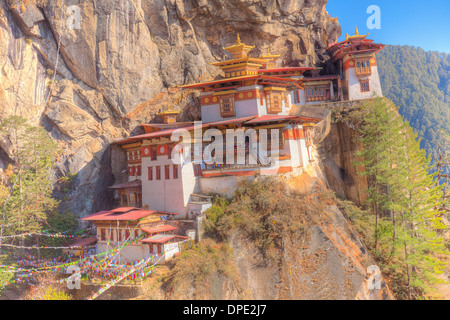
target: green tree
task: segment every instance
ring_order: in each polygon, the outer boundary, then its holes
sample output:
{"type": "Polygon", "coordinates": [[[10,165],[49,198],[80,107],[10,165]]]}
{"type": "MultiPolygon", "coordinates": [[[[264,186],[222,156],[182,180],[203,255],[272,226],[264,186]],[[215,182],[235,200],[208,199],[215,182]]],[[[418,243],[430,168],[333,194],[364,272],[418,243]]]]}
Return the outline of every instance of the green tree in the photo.
{"type": "MultiPolygon", "coordinates": [[[[10,281],[14,279],[14,273],[9,270],[5,268],[0,268],[0,295],[4,292],[6,288],[6,284],[10,282],[10,281]]],[[[7,255],[1,255],[0,253],[0,265],[7,265],[14,266],[14,265],[7,255]]]]}
{"type": "Polygon", "coordinates": [[[42,223],[47,219],[47,213],[52,211],[57,207],[57,202],[52,196],[53,185],[52,180],[54,162],[57,155],[58,148],[55,142],[51,139],[43,128],[29,125],[24,117],[12,116],[3,120],[0,124],[0,133],[11,145],[10,159],[14,162],[8,168],[3,178],[3,188],[8,191],[1,202],[3,215],[3,224],[9,226],[1,232],[9,234],[16,234],[41,231],[42,223]]]}
{"type": "Polygon", "coordinates": [[[377,56],[377,63],[379,67],[380,79],[384,96],[393,101],[399,108],[399,112],[410,124],[418,134],[421,139],[421,146],[426,149],[428,155],[434,155],[438,139],[442,136],[442,132],[449,136],[450,132],[450,54],[435,52],[427,52],[422,49],[408,46],[397,46],[387,45],[377,56]]]}
{"type": "Polygon", "coordinates": [[[442,185],[435,183],[434,174],[430,174],[430,163],[426,156],[426,151],[420,148],[420,142],[408,123],[404,122],[393,103],[385,99],[377,99],[365,104],[361,109],[364,119],[364,123],[360,129],[362,136],[363,150],[358,154],[362,159],[358,164],[364,167],[362,174],[367,175],[369,179],[368,198],[368,205],[375,216],[374,239],[373,249],[376,256],[384,255],[395,261],[402,268],[407,289],[407,298],[412,299],[421,297],[432,289],[430,286],[436,279],[434,275],[443,271],[444,263],[437,258],[439,254],[446,253],[442,236],[438,231],[445,228],[438,210],[442,196],[442,185]]]}

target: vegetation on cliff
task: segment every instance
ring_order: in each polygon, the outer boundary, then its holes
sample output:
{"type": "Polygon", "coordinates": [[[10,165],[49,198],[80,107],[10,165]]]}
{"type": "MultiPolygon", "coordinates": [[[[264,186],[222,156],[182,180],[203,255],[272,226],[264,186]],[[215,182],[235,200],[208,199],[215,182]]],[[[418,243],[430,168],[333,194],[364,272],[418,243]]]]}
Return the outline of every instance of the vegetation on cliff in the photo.
{"type": "Polygon", "coordinates": [[[430,174],[430,162],[424,150],[420,148],[420,142],[410,126],[399,114],[394,104],[386,99],[376,99],[363,105],[357,113],[363,121],[359,131],[363,148],[358,154],[361,160],[357,164],[360,169],[360,174],[367,176],[369,181],[368,198],[365,206],[366,214],[353,214],[360,220],[354,224],[361,226],[364,234],[363,238],[374,256],[394,283],[392,287],[399,298],[415,299],[430,297],[433,283],[437,281],[436,274],[442,273],[446,265],[439,256],[448,253],[445,247],[443,232],[446,228],[442,218],[445,213],[444,209],[443,186],[436,183],[434,174],[430,174]]]}
{"type": "Polygon", "coordinates": [[[221,241],[226,240],[238,231],[242,233],[245,238],[254,242],[265,258],[272,262],[277,261],[283,246],[283,238],[294,235],[299,236],[305,233],[310,222],[308,213],[319,211],[326,206],[326,202],[320,202],[322,207],[315,207],[307,201],[307,196],[290,190],[287,184],[273,177],[267,177],[255,182],[244,181],[234,195],[231,201],[218,197],[212,207],[206,213],[207,220],[204,224],[206,234],[221,241]]]}
{"type": "MultiPolygon", "coordinates": [[[[4,171],[0,169],[0,182],[1,236],[16,235],[41,232],[47,230],[62,232],[74,232],[78,225],[78,220],[76,216],[68,212],[61,214],[57,212],[58,201],[53,197],[53,174],[54,166],[59,150],[55,141],[51,139],[43,128],[30,125],[25,118],[17,116],[11,116],[0,121],[0,133],[5,141],[14,145],[10,158],[10,163],[4,171]]],[[[42,239],[38,236],[34,237],[15,237],[0,239],[5,243],[24,246],[30,243],[41,246],[60,245],[67,240],[63,238],[48,238],[42,239]]],[[[41,257],[48,257],[57,255],[61,252],[45,250],[41,257]]]]}
{"type": "Polygon", "coordinates": [[[191,298],[198,299],[211,298],[209,287],[214,277],[221,276],[231,281],[234,290],[236,290],[239,299],[243,299],[248,298],[244,289],[241,285],[237,270],[233,260],[233,251],[227,243],[218,243],[211,239],[207,238],[197,243],[189,243],[185,244],[183,251],[179,257],[168,262],[169,271],[164,274],[162,278],[162,289],[168,294],[168,298],[180,298],[185,299],[189,298],[188,292],[192,291],[193,296],[191,298]]]}
{"type": "Polygon", "coordinates": [[[53,168],[57,155],[57,146],[44,129],[40,127],[30,126],[25,119],[17,116],[12,116],[0,121],[0,133],[15,146],[10,157],[12,162],[2,176],[0,188],[4,194],[0,200],[3,214],[2,221],[8,228],[2,232],[16,234],[41,231],[42,223],[46,220],[47,212],[54,210],[58,203],[52,198],[53,186],[51,179],[53,172],[53,168]]]}

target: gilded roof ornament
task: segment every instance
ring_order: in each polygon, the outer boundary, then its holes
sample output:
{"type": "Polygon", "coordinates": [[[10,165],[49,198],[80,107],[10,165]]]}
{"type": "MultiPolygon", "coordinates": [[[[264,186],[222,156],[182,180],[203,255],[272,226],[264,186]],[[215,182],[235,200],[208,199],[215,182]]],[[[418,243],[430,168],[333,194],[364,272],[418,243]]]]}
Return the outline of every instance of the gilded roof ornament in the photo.
{"type": "Polygon", "coordinates": [[[278,58],[282,55],[277,55],[271,54],[270,49],[270,47],[267,48],[267,52],[266,54],[261,56],[260,58],[263,59],[267,59],[278,58]]]}
{"type": "Polygon", "coordinates": [[[239,34],[237,34],[237,39],[235,43],[231,46],[227,47],[223,47],[223,49],[232,53],[240,52],[244,52],[246,53],[255,47],[256,46],[252,46],[246,45],[243,43],[241,41],[239,34]]]}
{"type": "Polygon", "coordinates": [[[350,39],[365,39],[369,34],[369,33],[365,35],[360,35],[357,26],[355,28],[355,35],[351,36],[348,35],[348,33],[346,33],[346,39],[345,39],[346,41],[350,39]]]}

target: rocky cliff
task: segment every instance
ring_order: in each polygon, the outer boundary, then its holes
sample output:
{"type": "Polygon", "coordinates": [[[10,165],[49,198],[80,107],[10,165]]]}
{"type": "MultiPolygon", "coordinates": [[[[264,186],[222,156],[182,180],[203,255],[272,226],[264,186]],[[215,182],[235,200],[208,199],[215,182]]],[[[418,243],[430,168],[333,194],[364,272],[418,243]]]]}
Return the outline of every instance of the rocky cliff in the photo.
{"type": "MultiPolygon", "coordinates": [[[[208,63],[228,58],[222,47],[234,42],[238,32],[243,42],[256,46],[253,55],[264,53],[267,48],[281,55],[280,64],[287,66],[305,66],[320,65],[328,58],[323,55],[327,45],[337,40],[341,32],[337,19],[331,18],[326,11],[327,0],[194,0],[57,0],[53,1],[19,0],[5,0],[0,2],[0,118],[14,114],[24,116],[33,123],[43,126],[62,147],[63,153],[59,159],[57,176],[76,174],[72,189],[65,197],[64,207],[83,217],[98,209],[107,209],[108,199],[107,186],[124,178],[122,168],[111,163],[120,163],[121,155],[109,146],[113,140],[127,136],[141,123],[151,121],[156,111],[171,104],[183,111],[182,119],[199,119],[198,101],[195,93],[178,90],[178,85],[216,77],[219,71],[208,63]]],[[[2,168],[8,163],[8,154],[11,147],[6,138],[0,140],[0,156],[2,168]]]]}

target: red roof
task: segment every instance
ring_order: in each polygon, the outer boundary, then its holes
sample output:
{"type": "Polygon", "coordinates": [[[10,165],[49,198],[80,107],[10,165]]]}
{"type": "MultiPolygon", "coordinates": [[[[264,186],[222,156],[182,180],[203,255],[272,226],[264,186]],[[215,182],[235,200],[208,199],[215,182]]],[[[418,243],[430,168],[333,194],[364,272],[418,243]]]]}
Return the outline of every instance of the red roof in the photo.
{"type": "MultiPolygon", "coordinates": [[[[245,76],[230,78],[226,78],[218,80],[214,80],[209,82],[197,83],[188,85],[184,85],[180,87],[183,88],[195,88],[217,84],[231,82],[250,80],[270,80],[286,82],[294,82],[299,81],[295,79],[277,78],[273,76],[263,75],[255,75],[253,76],[245,76]]],[[[271,70],[276,70],[274,69],[268,69],[271,70]]]]}
{"type": "Polygon", "coordinates": [[[92,238],[79,239],[69,245],[69,247],[74,248],[81,247],[93,244],[97,242],[97,237],[90,237],[92,238]]]}
{"type": "Polygon", "coordinates": [[[309,121],[318,122],[322,119],[310,118],[308,118],[300,116],[290,115],[264,115],[250,121],[246,122],[246,124],[252,124],[266,122],[282,121],[291,120],[304,120],[309,121]]]}
{"type": "Polygon", "coordinates": [[[142,181],[138,179],[137,179],[130,182],[126,182],[121,184],[114,185],[107,188],[116,189],[124,189],[128,188],[141,187],[142,185],[142,181]]]}
{"type": "MultiPolygon", "coordinates": [[[[192,130],[196,127],[194,126],[188,126],[188,127],[168,129],[150,133],[134,136],[127,138],[119,140],[114,141],[113,143],[117,143],[121,144],[126,143],[137,140],[144,139],[154,138],[164,136],[170,135],[176,131],[177,130],[192,130]]],[[[201,125],[202,128],[206,126],[204,123],[203,125],[201,125]]]]}
{"type": "Polygon", "coordinates": [[[114,143],[122,144],[137,140],[153,138],[157,137],[170,135],[176,131],[174,130],[193,130],[197,127],[205,128],[208,127],[227,124],[234,123],[241,123],[256,117],[257,116],[249,116],[245,117],[232,119],[214,122],[207,123],[203,123],[197,126],[195,125],[189,126],[187,127],[170,129],[166,130],[134,136],[120,140],[115,141],[114,143]]]}
{"type": "MultiPolygon", "coordinates": [[[[279,115],[266,115],[258,117],[254,115],[255,116],[250,116],[219,121],[206,123],[201,123],[198,127],[204,128],[235,123],[241,123],[252,124],[262,122],[266,122],[288,120],[292,120],[296,119],[317,122],[318,122],[322,119],[308,118],[299,116],[279,115]]],[[[127,143],[138,140],[145,139],[153,138],[162,136],[171,135],[174,131],[179,129],[190,130],[194,130],[197,126],[193,125],[188,127],[166,130],[134,136],[120,140],[115,141],[114,143],[122,144],[127,143]]]]}
{"type": "Polygon", "coordinates": [[[146,243],[154,243],[158,244],[165,243],[175,238],[183,239],[188,239],[188,237],[176,235],[153,235],[155,236],[141,240],[141,242],[146,243]]]}
{"type": "Polygon", "coordinates": [[[223,125],[237,123],[242,123],[255,118],[258,116],[254,115],[252,116],[250,116],[233,119],[227,120],[218,121],[214,122],[205,123],[206,125],[211,126],[223,125]]]}
{"type": "Polygon", "coordinates": [[[285,68],[264,69],[260,69],[259,68],[258,73],[263,73],[278,72],[287,71],[285,72],[292,71],[306,71],[318,69],[317,67],[287,67],[285,68]]]}
{"type": "Polygon", "coordinates": [[[257,118],[247,122],[247,124],[251,124],[255,123],[266,122],[278,121],[287,120],[292,120],[298,118],[297,116],[281,115],[262,115],[264,116],[257,117],[257,118]]]}
{"type": "Polygon", "coordinates": [[[148,227],[143,227],[139,229],[150,234],[164,232],[178,230],[178,228],[170,225],[160,225],[162,226],[148,227]]]}
{"type": "Polygon", "coordinates": [[[121,207],[119,208],[115,208],[117,209],[110,210],[110,212],[115,213],[125,213],[139,208],[131,207],[121,207]]]}
{"type": "Polygon", "coordinates": [[[322,80],[335,79],[339,78],[339,75],[323,75],[325,76],[311,77],[304,77],[303,80],[306,81],[315,81],[322,80]]]}
{"type": "Polygon", "coordinates": [[[119,208],[114,210],[108,211],[102,211],[98,212],[86,217],[85,217],[80,220],[91,221],[135,221],[140,219],[154,214],[165,215],[179,215],[176,213],[172,213],[154,210],[146,210],[134,208],[119,208]]]}

